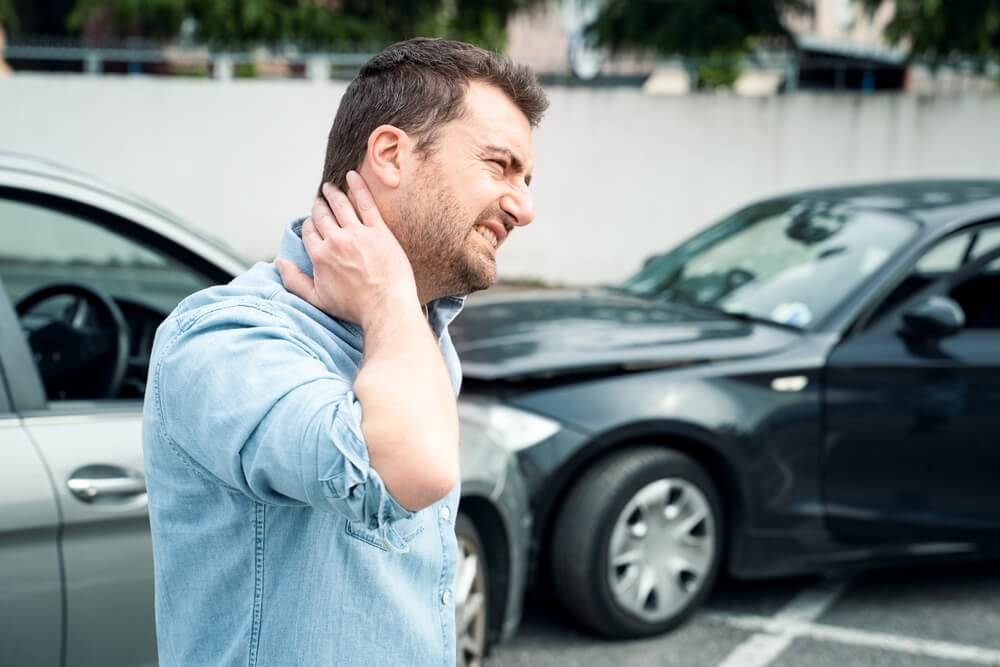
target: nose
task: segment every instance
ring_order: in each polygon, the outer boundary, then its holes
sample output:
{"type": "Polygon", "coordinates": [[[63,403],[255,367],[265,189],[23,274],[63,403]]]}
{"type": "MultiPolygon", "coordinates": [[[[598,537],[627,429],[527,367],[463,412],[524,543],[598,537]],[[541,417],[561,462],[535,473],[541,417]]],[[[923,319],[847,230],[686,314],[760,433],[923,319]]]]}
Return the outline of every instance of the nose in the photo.
{"type": "Polygon", "coordinates": [[[520,226],[524,226],[530,224],[533,220],[535,215],[532,195],[525,186],[518,190],[504,195],[500,200],[500,205],[503,211],[511,217],[515,225],[520,226]]]}

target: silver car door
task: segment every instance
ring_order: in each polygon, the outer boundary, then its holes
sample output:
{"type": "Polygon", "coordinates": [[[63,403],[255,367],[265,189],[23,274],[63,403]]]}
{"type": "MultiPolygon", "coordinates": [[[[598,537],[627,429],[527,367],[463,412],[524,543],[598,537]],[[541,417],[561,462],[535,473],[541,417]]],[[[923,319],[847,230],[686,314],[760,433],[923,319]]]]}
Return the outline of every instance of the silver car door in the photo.
{"type": "Polygon", "coordinates": [[[49,409],[24,414],[24,426],[50,467],[63,517],[61,546],[65,570],[67,619],[66,666],[156,664],[152,553],[142,472],[141,413],[138,400],[114,405],[72,405],[54,402],[49,409]]]}
{"type": "Polygon", "coordinates": [[[63,625],[62,582],[58,549],[59,514],[51,482],[42,459],[25,432],[22,422],[13,411],[11,386],[20,390],[20,385],[12,385],[24,375],[15,371],[13,363],[3,364],[11,350],[20,348],[21,332],[0,284],[0,665],[60,665],[63,625]]]}
{"type": "MultiPolygon", "coordinates": [[[[58,543],[63,583],[61,612],[64,661],[66,667],[100,665],[111,667],[155,664],[156,658],[151,546],[142,473],[141,426],[141,400],[47,400],[25,338],[18,333],[6,349],[8,362],[20,367],[16,376],[22,391],[15,402],[21,434],[46,467],[48,491],[59,511],[61,522],[57,543],[53,534],[53,551],[58,543]]],[[[32,659],[22,663],[0,661],[0,665],[37,663],[32,659]]]]}
{"type": "Polygon", "coordinates": [[[65,666],[106,666],[155,664],[156,659],[152,551],[142,470],[141,408],[152,335],[159,322],[184,296],[210,283],[203,275],[159,248],[154,234],[138,232],[130,221],[49,198],[41,203],[31,197],[0,190],[0,238],[4,239],[0,273],[10,302],[23,308],[18,317],[29,338],[20,337],[21,354],[31,367],[37,401],[18,408],[25,432],[47,464],[62,519],[60,543],[65,585],[65,666]],[[106,362],[83,364],[84,370],[60,370],[57,363],[85,358],[90,349],[73,341],[76,326],[91,339],[106,334],[117,359],[122,343],[120,327],[126,327],[128,367],[122,376],[109,371],[106,362]],[[106,305],[121,311],[113,327],[100,326],[93,307],[85,308],[66,289],[86,288],[106,305]],[[67,293],[36,302],[35,297],[54,284],[67,293]],[[54,328],[62,333],[42,343],[41,334],[54,328]]]}
{"type": "Polygon", "coordinates": [[[0,665],[59,665],[62,639],[62,615],[61,582],[57,543],[58,527],[58,513],[49,478],[39,457],[17,418],[0,414],[0,665]]]}

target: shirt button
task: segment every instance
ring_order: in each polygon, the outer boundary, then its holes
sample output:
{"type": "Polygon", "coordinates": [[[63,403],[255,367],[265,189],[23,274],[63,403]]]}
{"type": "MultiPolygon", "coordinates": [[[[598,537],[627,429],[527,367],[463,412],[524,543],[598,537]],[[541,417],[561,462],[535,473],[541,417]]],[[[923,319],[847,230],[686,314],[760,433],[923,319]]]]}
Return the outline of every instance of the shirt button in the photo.
{"type": "Polygon", "coordinates": [[[446,590],[442,593],[441,600],[443,606],[448,606],[451,601],[451,592],[448,590],[446,590]]]}
{"type": "Polygon", "coordinates": [[[441,520],[446,522],[450,520],[450,510],[448,506],[444,506],[440,509],[439,513],[441,520]]]}

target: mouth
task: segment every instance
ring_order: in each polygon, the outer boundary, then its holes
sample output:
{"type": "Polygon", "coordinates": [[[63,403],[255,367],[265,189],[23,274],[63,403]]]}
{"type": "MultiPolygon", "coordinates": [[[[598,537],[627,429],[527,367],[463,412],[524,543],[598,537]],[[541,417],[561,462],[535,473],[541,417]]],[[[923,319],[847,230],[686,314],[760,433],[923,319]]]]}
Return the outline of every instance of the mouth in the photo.
{"type": "Polygon", "coordinates": [[[473,230],[489,242],[494,249],[498,248],[506,238],[508,233],[504,226],[495,222],[490,221],[485,223],[475,225],[473,230]]]}

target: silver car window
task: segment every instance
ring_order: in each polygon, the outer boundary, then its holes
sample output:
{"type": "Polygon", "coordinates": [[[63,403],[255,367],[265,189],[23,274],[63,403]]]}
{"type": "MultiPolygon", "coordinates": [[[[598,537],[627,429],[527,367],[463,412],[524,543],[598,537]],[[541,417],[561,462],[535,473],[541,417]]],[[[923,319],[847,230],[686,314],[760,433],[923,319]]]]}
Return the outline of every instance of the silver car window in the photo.
{"type": "MultiPolygon", "coordinates": [[[[119,398],[141,398],[153,334],[162,319],[186,296],[215,282],[164,252],[89,220],[68,212],[18,200],[0,198],[0,238],[4,239],[0,252],[0,278],[11,302],[15,306],[40,288],[57,283],[77,283],[99,290],[112,298],[122,311],[129,335],[129,370],[119,398]]],[[[20,319],[27,334],[66,313],[72,305],[71,297],[56,296],[42,302],[20,319]]],[[[94,396],[76,395],[77,399],[102,399],[97,391],[94,396]]],[[[50,396],[48,400],[58,400],[60,396],[50,396]]]]}

